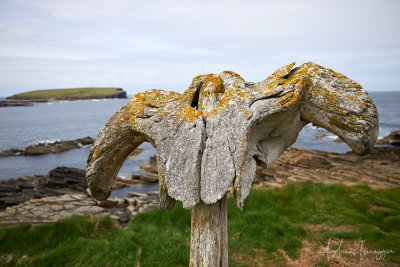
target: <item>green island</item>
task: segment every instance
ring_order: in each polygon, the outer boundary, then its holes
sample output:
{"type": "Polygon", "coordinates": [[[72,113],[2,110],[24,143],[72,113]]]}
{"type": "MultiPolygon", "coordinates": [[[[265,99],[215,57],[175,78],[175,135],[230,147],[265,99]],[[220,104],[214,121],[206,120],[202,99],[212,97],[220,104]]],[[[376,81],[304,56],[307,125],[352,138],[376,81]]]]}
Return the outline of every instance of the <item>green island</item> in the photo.
{"type": "Polygon", "coordinates": [[[126,98],[126,92],[122,88],[108,87],[87,87],[85,88],[76,88],[58,89],[40,90],[32,91],[16,94],[12,96],[7,97],[7,99],[18,100],[45,101],[48,100],[73,100],[88,99],[111,98],[126,98]]]}
{"type": "MultiPolygon", "coordinates": [[[[280,188],[264,189],[253,189],[246,201],[242,212],[237,209],[233,196],[228,198],[228,206],[229,266],[326,266],[336,262],[338,266],[376,266],[375,264],[385,264],[380,266],[397,266],[400,262],[400,188],[382,189],[372,189],[367,186],[347,186],[339,184],[325,184],[307,181],[288,184],[280,188]]],[[[27,223],[0,229],[0,266],[187,266],[189,257],[190,231],[190,210],[183,209],[181,203],[177,203],[171,211],[154,210],[150,212],[137,214],[126,228],[119,228],[110,217],[86,216],[74,216],[52,223],[37,226],[27,223]]]]}

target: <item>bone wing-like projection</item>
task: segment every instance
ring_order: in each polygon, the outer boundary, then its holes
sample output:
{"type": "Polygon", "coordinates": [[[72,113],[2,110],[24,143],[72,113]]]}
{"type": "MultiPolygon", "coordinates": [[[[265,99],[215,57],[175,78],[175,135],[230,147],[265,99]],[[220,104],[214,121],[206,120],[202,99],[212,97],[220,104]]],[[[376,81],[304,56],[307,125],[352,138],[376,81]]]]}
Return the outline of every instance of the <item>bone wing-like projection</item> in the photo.
{"type": "Polygon", "coordinates": [[[150,142],[156,149],[160,183],[160,208],[168,209],[172,207],[175,201],[182,201],[185,208],[191,208],[200,201],[207,204],[214,203],[220,199],[228,192],[233,192],[241,209],[248,194],[255,175],[256,159],[268,166],[293,144],[302,128],[311,122],[332,132],[341,137],[357,154],[366,154],[372,149],[378,134],[378,116],[376,108],[367,92],[357,83],[338,73],[313,63],[306,63],[298,67],[293,63],[279,69],[266,79],[257,83],[245,82],[241,76],[228,70],[217,75],[213,74],[197,76],[187,90],[182,94],[160,90],[153,90],[138,94],[109,120],[92,147],[88,160],[87,177],[92,196],[100,200],[105,199],[109,196],[113,181],[128,154],[144,141],[150,142]]]}

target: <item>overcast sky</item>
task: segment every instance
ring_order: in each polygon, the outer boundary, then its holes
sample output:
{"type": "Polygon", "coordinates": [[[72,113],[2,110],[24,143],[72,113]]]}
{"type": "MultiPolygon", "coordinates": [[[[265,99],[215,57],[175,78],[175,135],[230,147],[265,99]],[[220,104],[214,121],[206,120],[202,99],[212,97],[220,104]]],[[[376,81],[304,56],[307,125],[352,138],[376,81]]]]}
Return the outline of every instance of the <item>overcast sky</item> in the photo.
{"type": "Polygon", "coordinates": [[[170,0],[166,1],[106,0],[87,1],[83,0],[0,0],[0,97],[28,90],[94,86],[105,86],[122,87],[130,94],[154,88],[184,92],[195,75],[207,73],[218,73],[224,70],[233,70],[249,81],[259,81],[264,79],[276,69],[293,61],[299,64],[312,61],[340,72],[357,81],[368,91],[400,90],[400,1],[353,1],[349,0],[321,1],[264,1],[250,0],[244,1],[204,0],[198,1],[170,0]]]}

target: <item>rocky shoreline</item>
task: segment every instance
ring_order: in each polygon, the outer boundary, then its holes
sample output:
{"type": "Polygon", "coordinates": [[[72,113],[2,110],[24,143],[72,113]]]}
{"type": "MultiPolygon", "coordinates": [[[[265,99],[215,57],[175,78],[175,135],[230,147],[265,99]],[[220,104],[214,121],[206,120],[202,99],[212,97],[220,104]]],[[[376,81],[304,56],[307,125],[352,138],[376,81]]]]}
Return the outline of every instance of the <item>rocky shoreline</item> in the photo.
{"type": "MultiPolygon", "coordinates": [[[[65,218],[73,214],[84,215],[90,214],[95,215],[109,215],[122,226],[125,226],[133,216],[139,212],[149,211],[158,207],[158,192],[155,191],[144,194],[132,192],[128,192],[124,198],[110,198],[105,201],[94,201],[89,196],[85,170],[76,168],[59,167],[52,170],[46,175],[39,175],[27,176],[0,181],[0,228],[6,226],[18,224],[24,222],[29,222],[35,224],[50,222],[65,218]]],[[[141,175],[135,175],[135,179],[129,180],[118,178],[114,181],[113,189],[117,189],[131,186],[138,183],[149,183],[147,176],[153,176],[152,172],[141,175]]]]}
{"type": "Polygon", "coordinates": [[[40,143],[26,147],[24,150],[16,149],[12,149],[0,151],[0,157],[11,156],[29,156],[42,155],[52,153],[59,153],[71,150],[80,148],[83,146],[90,145],[94,143],[95,139],[88,137],[80,138],[74,140],[62,141],[46,142],[40,143]]]}
{"type": "Polygon", "coordinates": [[[395,146],[400,146],[400,130],[398,130],[393,132],[392,132],[387,136],[381,139],[379,139],[377,140],[377,144],[387,144],[395,146]]]}
{"type": "MultiPolygon", "coordinates": [[[[99,215],[109,215],[122,226],[126,225],[135,214],[157,208],[158,204],[158,193],[154,191],[147,194],[127,193],[124,198],[111,198],[105,201],[97,202],[91,199],[87,192],[87,184],[84,170],[64,167],[60,167],[53,170],[47,175],[24,176],[19,178],[0,181],[0,227],[17,224],[23,222],[30,222],[36,224],[55,221],[74,214],[84,215],[88,214],[99,215]]],[[[353,153],[339,154],[323,152],[292,147],[284,152],[279,159],[266,169],[260,165],[257,166],[256,176],[253,184],[257,187],[281,186],[287,183],[302,180],[311,180],[315,182],[334,183],[341,183],[349,186],[362,184],[375,188],[388,188],[400,186],[400,148],[392,147],[376,147],[368,156],[358,156],[353,153]]],[[[142,175],[133,175],[131,180],[117,179],[114,185],[113,189],[127,187],[139,183],[158,182],[156,160],[153,156],[149,161],[140,166],[146,173],[142,175]]]]}
{"type": "MultiPolygon", "coordinates": [[[[92,145],[96,139],[89,137],[85,137],[83,138],[79,138],[75,140],[61,141],[40,142],[34,145],[27,146],[24,150],[18,149],[12,149],[0,151],[0,157],[15,156],[35,156],[48,154],[53,153],[59,153],[71,150],[80,148],[84,146],[92,145]]],[[[143,149],[138,147],[129,155],[131,156],[136,155],[140,153],[143,149]]]]}
{"type": "Polygon", "coordinates": [[[302,180],[311,180],[315,182],[332,183],[339,183],[350,186],[357,185],[367,185],[376,189],[397,187],[400,186],[400,148],[392,147],[375,147],[371,153],[365,156],[360,156],[351,152],[344,154],[339,154],[310,150],[294,147],[286,151],[272,164],[266,169],[258,164],[254,184],[260,187],[281,186],[287,183],[302,180]]]}
{"type": "Polygon", "coordinates": [[[72,215],[90,215],[109,216],[121,226],[126,226],[132,217],[138,213],[152,210],[158,208],[158,191],[153,191],[146,194],[132,193],[127,193],[125,198],[112,198],[102,203],[98,203],[90,198],[87,194],[66,194],[58,196],[48,197],[36,199],[32,199],[19,205],[8,207],[4,212],[0,212],[0,228],[26,222],[37,224],[52,222],[62,219],[72,215]]]}
{"type": "Polygon", "coordinates": [[[16,100],[15,101],[11,100],[3,100],[1,101],[0,102],[0,107],[13,107],[28,106],[32,106],[33,104],[33,103],[29,101],[25,101],[21,100],[20,101],[16,100]]]}

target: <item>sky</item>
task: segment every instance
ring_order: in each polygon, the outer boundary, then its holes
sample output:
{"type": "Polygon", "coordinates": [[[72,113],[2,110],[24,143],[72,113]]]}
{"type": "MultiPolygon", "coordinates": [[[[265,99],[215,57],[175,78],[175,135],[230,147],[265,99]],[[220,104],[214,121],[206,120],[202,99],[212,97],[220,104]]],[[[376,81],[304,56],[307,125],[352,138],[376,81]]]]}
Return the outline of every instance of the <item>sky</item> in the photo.
{"type": "Polygon", "coordinates": [[[81,87],[121,87],[131,95],[154,88],[183,92],[197,75],[231,70],[240,74],[245,80],[256,82],[264,79],[281,66],[296,61],[298,65],[311,61],[339,72],[358,82],[368,91],[400,90],[399,78],[400,68],[400,1],[382,0],[289,1],[226,0],[164,0],[98,0],[94,1],[78,0],[0,0],[0,97],[30,90],[81,87]]]}

